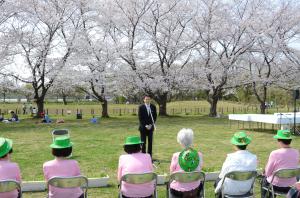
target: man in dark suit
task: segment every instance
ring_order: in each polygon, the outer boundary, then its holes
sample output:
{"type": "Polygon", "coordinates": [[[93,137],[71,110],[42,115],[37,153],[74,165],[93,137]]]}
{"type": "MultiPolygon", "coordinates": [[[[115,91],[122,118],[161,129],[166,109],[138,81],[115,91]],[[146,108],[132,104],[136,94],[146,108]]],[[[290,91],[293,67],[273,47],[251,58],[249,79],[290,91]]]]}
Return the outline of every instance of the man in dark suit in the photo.
{"type": "Polygon", "coordinates": [[[151,97],[149,96],[144,96],[144,104],[140,105],[139,108],[138,114],[139,118],[139,128],[141,139],[144,143],[142,146],[142,152],[145,153],[146,153],[146,149],[147,139],[148,136],[148,149],[147,154],[148,152],[151,156],[152,158],[152,148],[153,132],[155,129],[155,124],[157,116],[156,107],[156,106],[150,103],[151,101],[151,97]]]}

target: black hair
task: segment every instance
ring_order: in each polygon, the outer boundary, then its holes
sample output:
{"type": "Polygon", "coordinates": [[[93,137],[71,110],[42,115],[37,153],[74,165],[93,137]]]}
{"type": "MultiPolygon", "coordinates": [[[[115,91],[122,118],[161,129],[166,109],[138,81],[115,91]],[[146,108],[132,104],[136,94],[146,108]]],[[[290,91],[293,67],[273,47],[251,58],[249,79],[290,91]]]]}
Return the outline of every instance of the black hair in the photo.
{"type": "Polygon", "coordinates": [[[7,155],[12,153],[13,151],[13,149],[11,148],[8,153],[3,156],[0,157],[0,159],[5,158],[7,155]]]}
{"type": "Polygon", "coordinates": [[[236,145],[236,147],[240,150],[246,150],[247,146],[248,145],[236,145]]]}
{"type": "Polygon", "coordinates": [[[151,97],[151,96],[147,94],[146,93],[143,97],[144,100],[146,97],[152,98],[151,97]]]}
{"type": "Polygon", "coordinates": [[[281,142],[286,145],[290,145],[292,140],[293,139],[278,139],[278,142],[281,142]]]}
{"type": "Polygon", "coordinates": [[[72,151],[72,147],[67,147],[69,148],[64,148],[60,149],[56,148],[52,148],[52,155],[58,157],[67,157],[71,155],[72,151]]]}
{"type": "Polygon", "coordinates": [[[141,145],[139,144],[134,144],[132,145],[124,145],[124,151],[129,154],[136,153],[140,152],[141,150],[141,145]]]}
{"type": "Polygon", "coordinates": [[[14,114],[14,111],[9,112],[12,114],[14,114]]]}

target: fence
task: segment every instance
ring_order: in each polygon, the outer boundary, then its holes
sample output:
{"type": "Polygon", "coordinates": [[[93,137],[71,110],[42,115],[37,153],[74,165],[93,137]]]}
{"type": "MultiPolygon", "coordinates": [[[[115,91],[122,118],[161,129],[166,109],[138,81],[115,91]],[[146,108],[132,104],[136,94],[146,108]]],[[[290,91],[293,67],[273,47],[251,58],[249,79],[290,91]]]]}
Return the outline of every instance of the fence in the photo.
{"type": "MultiPolygon", "coordinates": [[[[45,108],[45,112],[50,115],[64,116],[69,115],[74,115],[80,113],[84,115],[101,115],[102,109],[100,108],[89,108],[91,109],[86,108],[82,109],[80,108],[76,109],[68,108],[45,108]]],[[[172,108],[172,107],[167,109],[167,115],[192,115],[209,114],[209,107],[188,107],[172,108]]],[[[260,113],[260,108],[253,106],[249,107],[231,107],[221,107],[216,110],[220,115],[241,113],[245,114],[250,113],[260,113]]],[[[108,113],[113,116],[132,115],[137,115],[138,109],[136,108],[109,108],[108,113]]],[[[293,108],[289,107],[284,108],[270,108],[266,109],[266,113],[287,112],[293,111],[293,108]]],[[[10,109],[0,109],[0,114],[4,113],[5,114],[9,114],[9,111],[12,110],[19,114],[23,114],[22,108],[10,109]]],[[[296,110],[299,111],[299,108],[296,110]]]]}

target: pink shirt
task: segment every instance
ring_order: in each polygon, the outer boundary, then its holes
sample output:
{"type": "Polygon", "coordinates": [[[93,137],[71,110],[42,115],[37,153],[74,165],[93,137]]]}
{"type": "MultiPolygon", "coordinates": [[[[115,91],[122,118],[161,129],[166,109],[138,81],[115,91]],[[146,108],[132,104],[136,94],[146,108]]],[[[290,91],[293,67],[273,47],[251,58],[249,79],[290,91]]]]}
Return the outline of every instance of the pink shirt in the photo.
{"type": "MultiPolygon", "coordinates": [[[[182,183],[175,181],[173,181],[170,185],[171,188],[175,190],[184,192],[185,191],[190,191],[199,187],[200,183],[200,181],[193,182],[189,183],[182,183]]],[[[172,159],[170,167],[170,171],[171,175],[173,172],[184,172],[181,168],[178,162],[178,159],[180,152],[176,152],[178,153],[174,153],[172,159]]],[[[203,164],[203,158],[201,153],[199,151],[198,153],[200,158],[200,162],[198,166],[195,171],[200,171],[203,164]]]]}
{"type": "MultiPolygon", "coordinates": [[[[267,177],[267,181],[270,183],[274,172],[279,169],[286,168],[297,168],[299,163],[299,151],[295,149],[291,148],[281,148],[279,149],[271,152],[265,170],[265,174],[267,177]]],[[[275,177],[273,181],[273,185],[281,187],[285,187],[293,185],[296,182],[296,178],[286,179],[280,179],[276,177],[275,177]]]]}
{"type": "MultiPolygon", "coordinates": [[[[135,153],[133,154],[129,154],[121,155],[119,159],[118,172],[118,180],[120,181],[121,177],[126,174],[129,173],[140,173],[153,172],[153,167],[151,158],[149,154],[139,153],[135,153]]],[[[122,182],[122,194],[128,197],[145,197],[149,196],[153,193],[154,189],[154,184],[150,182],[150,183],[135,185],[137,184],[131,184],[124,182],[122,182]]]]}
{"type": "MultiPolygon", "coordinates": [[[[21,176],[19,167],[17,163],[10,162],[9,160],[0,159],[0,180],[5,180],[9,179],[19,181],[17,182],[21,182],[21,176]]],[[[15,190],[14,191],[2,193],[0,193],[0,197],[3,198],[17,198],[18,196],[18,192],[19,191],[15,190]]]]}
{"type": "MultiPolygon", "coordinates": [[[[76,160],[72,160],[60,158],[55,159],[44,163],[43,168],[44,176],[47,181],[52,177],[57,176],[69,177],[72,176],[79,176],[80,174],[80,169],[77,161],[76,160]]],[[[54,186],[49,186],[49,198],[68,198],[73,197],[75,198],[80,197],[83,192],[79,187],[77,188],[71,188],[67,189],[52,187],[54,186]]]]}

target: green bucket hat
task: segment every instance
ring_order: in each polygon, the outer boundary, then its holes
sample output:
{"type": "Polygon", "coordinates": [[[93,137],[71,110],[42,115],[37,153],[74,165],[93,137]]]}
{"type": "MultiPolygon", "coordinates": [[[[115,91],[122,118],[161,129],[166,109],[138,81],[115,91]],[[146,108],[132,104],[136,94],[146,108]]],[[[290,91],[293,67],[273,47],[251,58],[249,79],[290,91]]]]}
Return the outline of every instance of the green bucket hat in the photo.
{"type": "Polygon", "coordinates": [[[8,153],[9,153],[10,149],[11,151],[12,145],[12,140],[6,138],[2,138],[1,136],[0,141],[0,157],[2,157],[8,153]]]}
{"type": "Polygon", "coordinates": [[[141,141],[139,136],[130,136],[126,138],[124,146],[125,145],[130,145],[140,144],[144,143],[141,141]]]}
{"type": "Polygon", "coordinates": [[[67,136],[62,136],[60,137],[56,137],[53,142],[50,146],[51,148],[62,149],[72,147],[73,143],[71,142],[69,137],[67,136]]]}
{"type": "Polygon", "coordinates": [[[236,132],[232,138],[231,139],[231,143],[234,145],[241,146],[250,144],[250,143],[252,139],[251,137],[247,136],[247,134],[243,131],[239,131],[241,132],[236,132]]]}
{"type": "Polygon", "coordinates": [[[200,160],[199,156],[197,151],[191,148],[186,148],[188,149],[184,149],[179,155],[179,157],[178,161],[181,168],[182,169],[187,172],[189,172],[193,171],[198,167],[200,160]]]}
{"type": "Polygon", "coordinates": [[[291,132],[288,130],[278,130],[277,133],[278,134],[273,137],[276,139],[293,139],[291,135],[291,132]]]}

